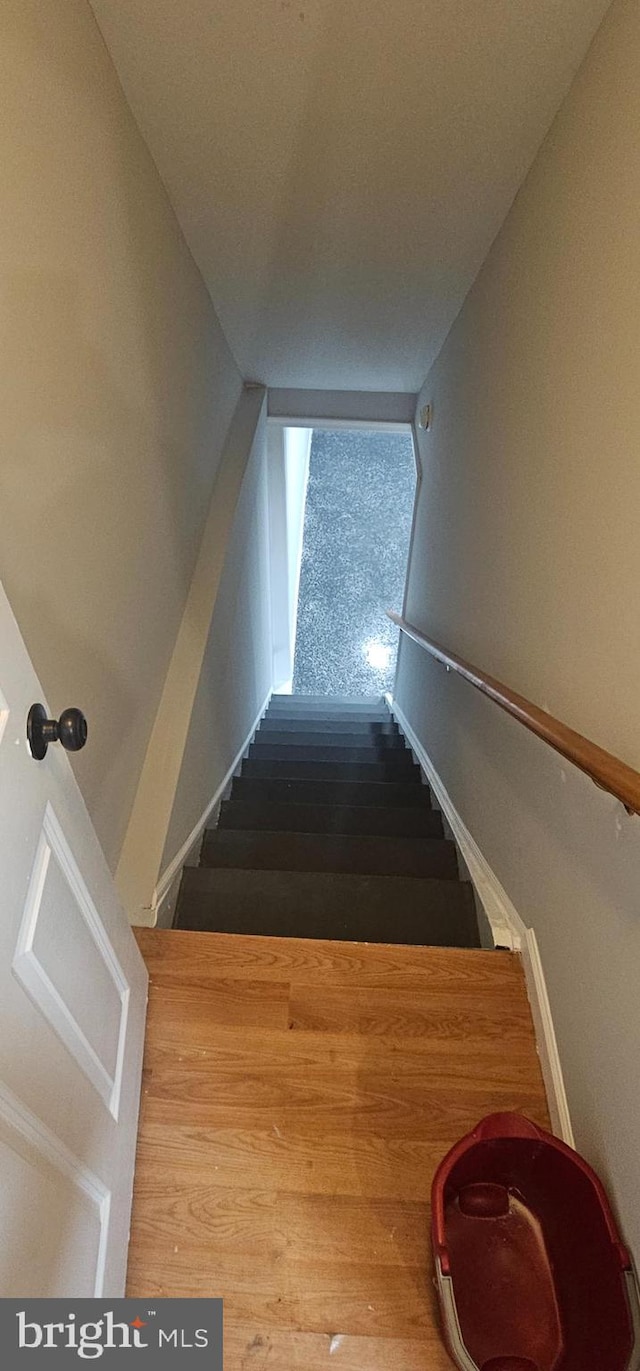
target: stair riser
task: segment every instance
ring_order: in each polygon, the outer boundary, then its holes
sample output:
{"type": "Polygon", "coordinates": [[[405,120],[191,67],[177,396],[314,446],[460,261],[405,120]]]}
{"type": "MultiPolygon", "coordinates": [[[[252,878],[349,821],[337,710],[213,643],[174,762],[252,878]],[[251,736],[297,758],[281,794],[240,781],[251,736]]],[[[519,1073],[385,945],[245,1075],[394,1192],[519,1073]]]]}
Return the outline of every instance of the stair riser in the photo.
{"type": "Polygon", "coordinates": [[[359,876],[318,872],[234,871],[187,868],[183,877],[177,911],[177,926],[185,928],[207,928],[213,931],[321,938],[455,946],[478,946],[478,937],[470,885],[461,882],[376,876],[359,876]]]}
{"type": "Polygon", "coordinates": [[[302,834],[289,832],[282,834],[262,831],[236,832],[220,829],[206,834],[199,865],[213,868],[258,869],[392,875],[425,878],[458,879],[455,846],[443,839],[392,838],[302,834]]]}
{"type": "Polygon", "coordinates": [[[274,832],[302,833],[357,834],[378,836],[440,838],[444,832],[440,812],[427,808],[391,808],[368,806],[315,805],[310,803],[292,804],[270,802],[268,806],[226,801],[221,808],[218,830],[262,830],[274,832]]]}
{"type": "Polygon", "coordinates": [[[373,722],[339,719],[305,720],[286,718],[275,718],[267,716],[261,722],[258,736],[275,733],[279,734],[302,733],[306,736],[312,733],[332,737],[344,734],[361,737],[377,737],[402,738],[396,725],[390,722],[373,722]]]}
{"type": "Polygon", "coordinates": [[[377,781],[381,783],[399,781],[408,784],[420,785],[420,771],[410,763],[400,765],[387,762],[380,764],[371,762],[363,764],[347,763],[269,760],[262,761],[249,758],[242,762],[242,776],[250,778],[299,779],[365,782],[377,781]]]}
{"type": "Polygon", "coordinates": [[[250,799],[252,803],[268,805],[272,802],[284,802],[290,804],[309,804],[387,807],[393,805],[412,807],[428,807],[430,803],[429,788],[414,783],[347,781],[286,779],[239,776],[233,781],[232,796],[233,801],[250,799]]]}
{"type": "Polygon", "coordinates": [[[410,753],[405,749],[387,749],[371,747],[367,748],[314,745],[308,743],[300,745],[283,743],[273,745],[265,742],[254,742],[249,749],[249,759],[266,761],[273,760],[285,762],[301,761],[337,764],[347,764],[378,765],[390,769],[397,768],[411,771],[414,764],[410,753]]]}
{"type": "Polygon", "coordinates": [[[289,711],[321,709],[327,712],[341,715],[354,711],[386,711],[388,707],[385,700],[381,697],[375,696],[357,696],[336,698],[329,695],[282,695],[276,694],[271,697],[269,707],[270,711],[276,712],[280,710],[289,711]]]}
{"type": "Polygon", "coordinates": [[[275,731],[259,729],[253,744],[256,748],[271,747],[355,748],[376,752],[391,753],[407,751],[404,739],[398,735],[359,733],[299,731],[275,731]]]}
{"type": "Polygon", "coordinates": [[[306,722],[320,722],[328,726],[339,717],[342,721],[367,724],[385,724],[390,722],[390,716],[388,711],[358,711],[354,710],[337,716],[331,711],[314,710],[306,711],[300,710],[289,713],[278,711],[273,712],[269,711],[265,717],[269,720],[276,720],[285,719],[302,724],[306,722]]]}

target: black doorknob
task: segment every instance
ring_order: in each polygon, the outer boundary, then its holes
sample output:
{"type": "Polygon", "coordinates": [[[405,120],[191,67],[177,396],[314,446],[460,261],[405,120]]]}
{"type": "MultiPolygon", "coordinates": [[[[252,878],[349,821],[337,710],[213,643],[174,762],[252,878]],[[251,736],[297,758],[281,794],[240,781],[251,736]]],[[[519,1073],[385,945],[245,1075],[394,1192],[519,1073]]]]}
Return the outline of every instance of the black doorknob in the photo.
{"type": "Polygon", "coordinates": [[[31,705],[27,721],[27,736],[31,755],[36,760],[44,759],[49,743],[60,742],[67,751],[75,752],[83,748],[87,739],[88,728],[85,717],[78,708],[69,708],[62,712],[58,721],[48,719],[46,711],[41,703],[31,705]]]}

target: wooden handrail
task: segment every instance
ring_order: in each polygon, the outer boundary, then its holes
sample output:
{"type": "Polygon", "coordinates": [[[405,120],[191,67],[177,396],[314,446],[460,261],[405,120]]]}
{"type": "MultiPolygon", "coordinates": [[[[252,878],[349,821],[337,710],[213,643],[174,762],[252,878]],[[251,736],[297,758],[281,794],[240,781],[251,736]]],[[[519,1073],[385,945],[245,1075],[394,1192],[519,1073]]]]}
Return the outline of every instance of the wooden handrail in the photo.
{"type": "Polygon", "coordinates": [[[491,676],[435,642],[391,609],[387,615],[404,634],[426,650],[441,663],[455,671],[575,766],[585,773],[600,787],[618,798],[630,813],[640,814],[640,773],[491,676]]]}

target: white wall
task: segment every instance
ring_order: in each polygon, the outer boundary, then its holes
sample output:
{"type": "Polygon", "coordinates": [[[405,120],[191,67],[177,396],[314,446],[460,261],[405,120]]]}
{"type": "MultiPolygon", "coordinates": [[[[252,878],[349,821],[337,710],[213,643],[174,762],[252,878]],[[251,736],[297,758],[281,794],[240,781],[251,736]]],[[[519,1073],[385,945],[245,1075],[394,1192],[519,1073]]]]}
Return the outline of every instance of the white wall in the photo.
{"type": "MultiPolygon", "coordinates": [[[[260,471],[266,493],[266,393],[263,387],[247,385],[242,392],[230,426],[210,502],[209,511],[183,615],[153,726],[115,879],[124,905],[133,923],[155,922],[153,899],[170,830],[182,827],[183,810],[199,813],[220,780],[214,768],[206,784],[211,786],[199,809],[201,794],[197,784],[189,795],[189,743],[194,734],[206,754],[207,745],[194,722],[194,710],[204,675],[211,675],[211,660],[206,657],[211,644],[212,621],[216,624],[215,651],[234,662],[237,651],[260,652],[255,635],[264,631],[269,617],[269,586],[268,563],[262,577],[248,583],[253,594],[251,600],[229,599],[229,567],[253,552],[251,538],[266,537],[266,510],[255,516],[248,537],[245,532],[247,489],[252,490],[256,471],[260,471]]],[[[213,709],[209,727],[227,740],[234,733],[221,698],[213,709]]],[[[237,697],[235,717],[245,718],[245,680],[241,673],[234,685],[237,697]]],[[[271,661],[269,657],[265,693],[271,683],[271,661]]],[[[247,715],[246,735],[252,716],[247,715]]]]}
{"type": "MultiPolygon", "coordinates": [[[[418,402],[433,402],[433,431],[419,436],[424,471],[405,612],[417,625],[639,769],[640,630],[636,588],[640,581],[640,234],[640,160],[640,8],[626,0],[614,4],[432,371],[418,402]]],[[[535,928],[546,973],[577,1144],[600,1170],[614,1197],[627,1236],[640,1257],[640,822],[456,677],[405,641],[398,671],[397,699],[433,760],[458,810],[525,922],[535,928]]]]}
{"type": "Polygon", "coordinates": [[[195,700],[161,866],[165,870],[201,818],[264,707],[272,684],[272,647],[270,611],[268,482],[262,429],[260,443],[255,443],[236,509],[195,700]]]}
{"type": "Polygon", "coordinates": [[[78,704],[90,722],[87,748],[74,759],[74,768],[111,867],[116,865],[196,558],[222,445],[242,384],[209,299],[130,110],[86,0],[3,0],[0,13],[0,150],[2,166],[2,212],[0,219],[1,354],[0,454],[0,574],[52,709],[78,704]]]}

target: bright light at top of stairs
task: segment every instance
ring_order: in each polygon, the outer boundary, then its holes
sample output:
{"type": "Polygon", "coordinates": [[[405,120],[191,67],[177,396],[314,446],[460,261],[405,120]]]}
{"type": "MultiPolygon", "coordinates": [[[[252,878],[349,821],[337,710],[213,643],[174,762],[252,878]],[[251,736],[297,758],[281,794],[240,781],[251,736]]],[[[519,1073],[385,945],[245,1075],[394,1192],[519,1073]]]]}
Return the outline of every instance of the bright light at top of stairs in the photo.
{"type": "Polygon", "coordinates": [[[366,641],[363,649],[366,660],[371,667],[378,670],[385,670],[388,666],[391,653],[391,648],[378,640],[374,639],[366,641]]]}

